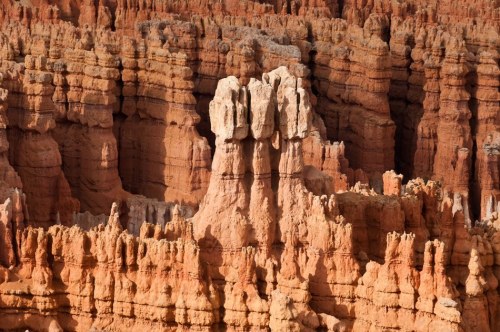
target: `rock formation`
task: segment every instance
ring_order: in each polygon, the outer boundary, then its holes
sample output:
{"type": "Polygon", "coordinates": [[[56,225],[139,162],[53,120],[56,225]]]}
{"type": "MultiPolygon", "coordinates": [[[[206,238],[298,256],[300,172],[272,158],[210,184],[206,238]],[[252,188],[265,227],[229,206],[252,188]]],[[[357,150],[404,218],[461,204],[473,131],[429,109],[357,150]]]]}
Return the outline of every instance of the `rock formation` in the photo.
{"type": "Polygon", "coordinates": [[[54,115],[54,104],[51,99],[54,92],[54,88],[51,83],[53,77],[51,73],[47,71],[48,61],[44,55],[27,55],[24,61],[24,66],[14,65],[15,68],[10,68],[5,85],[9,88],[8,109],[9,128],[8,133],[8,140],[11,145],[9,152],[11,162],[18,173],[25,188],[25,192],[30,205],[30,215],[34,225],[50,226],[57,217],[63,223],[69,223],[72,213],[79,210],[79,202],[71,197],[71,192],[61,166],[62,162],[57,143],[49,133],[55,126],[54,115]]]}
{"type": "Polygon", "coordinates": [[[286,331],[500,331],[500,185],[499,38],[500,6],[494,1],[291,1],[61,0],[7,0],[0,3],[0,279],[0,330],[71,331],[185,330],[286,331]]]}

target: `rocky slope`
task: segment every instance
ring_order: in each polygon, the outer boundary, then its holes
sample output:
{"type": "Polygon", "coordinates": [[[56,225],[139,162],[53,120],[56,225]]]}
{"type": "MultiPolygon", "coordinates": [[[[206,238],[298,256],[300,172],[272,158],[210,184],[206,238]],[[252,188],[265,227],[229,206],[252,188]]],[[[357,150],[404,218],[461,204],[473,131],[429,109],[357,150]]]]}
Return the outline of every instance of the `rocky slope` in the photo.
{"type": "Polygon", "coordinates": [[[0,301],[0,329],[50,331],[126,330],[357,331],[500,331],[499,281],[500,275],[500,186],[499,37],[500,8],[495,2],[407,1],[222,1],[10,0],[0,3],[0,301]]]}

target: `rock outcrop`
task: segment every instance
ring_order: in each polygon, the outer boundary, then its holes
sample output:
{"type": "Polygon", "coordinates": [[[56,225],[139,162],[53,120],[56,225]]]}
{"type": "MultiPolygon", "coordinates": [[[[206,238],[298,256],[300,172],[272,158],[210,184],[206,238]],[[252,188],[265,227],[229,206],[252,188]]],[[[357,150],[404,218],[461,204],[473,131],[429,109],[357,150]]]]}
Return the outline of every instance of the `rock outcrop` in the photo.
{"type": "Polygon", "coordinates": [[[57,105],[57,118],[58,122],[55,129],[54,136],[60,147],[64,164],[63,170],[67,176],[73,192],[80,200],[82,209],[97,214],[107,212],[113,200],[120,199],[124,196],[118,171],[118,152],[117,143],[112,131],[113,121],[112,114],[116,104],[115,88],[119,73],[117,68],[119,63],[118,59],[108,52],[105,46],[96,42],[95,50],[91,49],[92,45],[90,40],[82,38],[72,50],[64,49],[59,46],[53,46],[50,53],[54,54],[53,62],[57,91],[53,98],[57,105]]]}
{"type": "Polygon", "coordinates": [[[122,74],[123,85],[122,92],[124,100],[121,106],[121,113],[127,117],[122,121],[116,121],[115,126],[119,132],[120,152],[120,174],[124,181],[124,187],[132,192],[167,201],[197,205],[205,193],[208,185],[211,157],[208,142],[195,131],[195,126],[201,119],[196,113],[191,65],[188,51],[193,48],[194,39],[189,38],[195,28],[191,24],[179,22],[179,27],[174,23],[144,24],[140,28],[146,37],[138,42],[133,39],[125,39],[121,49],[123,69],[122,74]],[[176,36],[169,36],[173,32],[176,36]]]}
{"type": "MultiPolygon", "coordinates": [[[[57,219],[64,223],[68,224],[71,218],[72,213],[79,210],[79,202],[73,198],[67,181],[61,167],[62,162],[57,143],[52,137],[50,132],[55,126],[54,115],[54,105],[51,99],[54,89],[51,83],[52,75],[48,70],[47,58],[43,55],[30,55],[25,58],[23,66],[16,64],[9,68],[4,84],[9,89],[8,100],[8,121],[9,159],[19,175],[23,184],[29,205],[31,219],[34,225],[47,226],[57,219]]],[[[23,187],[19,184],[13,184],[17,187],[23,187]]]]}
{"type": "Polygon", "coordinates": [[[364,27],[347,25],[343,20],[320,20],[313,25],[314,47],[317,53],[314,60],[316,64],[313,73],[315,79],[313,83],[318,92],[318,106],[317,111],[325,120],[328,138],[343,141],[346,147],[346,157],[354,168],[361,168],[372,177],[379,177],[385,170],[394,168],[394,141],[395,125],[391,119],[388,96],[391,74],[391,63],[388,45],[380,37],[381,24],[376,17],[366,22],[364,27]]]}
{"type": "Polygon", "coordinates": [[[432,331],[500,331],[499,279],[500,275],[500,128],[498,51],[500,8],[496,1],[325,1],[302,1],[52,0],[1,1],[0,6],[0,285],[0,330],[73,331],[104,330],[366,331],[385,330],[432,331]]]}
{"type": "MultiPolygon", "coordinates": [[[[244,86],[233,76],[220,81],[210,108],[211,127],[217,138],[209,188],[197,212],[179,206],[137,197],[112,207],[108,220],[98,225],[87,216],[83,227],[52,226],[47,230],[24,227],[23,217],[25,203],[18,191],[2,205],[2,282],[0,286],[0,307],[5,328],[82,330],[95,329],[152,329],[168,326],[177,329],[208,330],[222,326],[235,329],[308,330],[324,329],[339,330],[399,329],[431,331],[437,329],[457,331],[495,328],[498,293],[496,219],[492,218],[488,224],[473,226],[470,220],[466,195],[462,192],[451,192],[436,182],[415,180],[402,187],[402,176],[388,171],[382,177],[383,196],[359,182],[355,187],[346,186],[342,193],[317,195],[306,188],[312,171],[305,166],[304,142],[313,128],[313,109],[301,79],[296,78],[283,66],[244,86]],[[27,309],[11,311],[12,306],[27,309]]],[[[316,169],[311,161],[309,168],[331,180],[324,171],[316,169]]],[[[339,166],[342,154],[340,149],[335,156],[339,166]]],[[[74,217],[77,223],[84,217],[74,217]]]]}

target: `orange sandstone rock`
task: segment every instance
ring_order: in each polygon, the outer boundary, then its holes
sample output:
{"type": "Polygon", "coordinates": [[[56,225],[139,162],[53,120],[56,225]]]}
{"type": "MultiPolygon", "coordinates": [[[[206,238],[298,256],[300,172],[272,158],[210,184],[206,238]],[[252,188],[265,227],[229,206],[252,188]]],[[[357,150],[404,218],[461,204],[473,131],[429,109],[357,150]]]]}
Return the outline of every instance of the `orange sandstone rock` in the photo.
{"type": "Polygon", "coordinates": [[[498,88],[498,4],[493,1],[273,1],[176,1],[5,0],[0,8],[0,329],[56,331],[127,330],[363,331],[368,330],[465,331],[495,331],[500,329],[498,280],[500,275],[498,88]]]}

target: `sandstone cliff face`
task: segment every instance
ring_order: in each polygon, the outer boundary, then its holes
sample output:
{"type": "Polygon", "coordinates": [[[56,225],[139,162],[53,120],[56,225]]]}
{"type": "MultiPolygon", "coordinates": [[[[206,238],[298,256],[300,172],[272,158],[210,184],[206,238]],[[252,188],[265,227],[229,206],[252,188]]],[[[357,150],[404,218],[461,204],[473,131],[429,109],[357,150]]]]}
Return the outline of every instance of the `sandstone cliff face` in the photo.
{"type": "MultiPolygon", "coordinates": [[[[462,124],[464,133],[470,132],[470,139],[456,147],[469,149],[466,165],[474,173],[468,186],[472,199],[480,206],[482,186],[477,161],[482,150],[480,121],[483,93],[476,83],[481,51],[493,48],[498,34],[494,28],[495,9],[486,4],[482,6],[491,10],[472,10],[466,3],[454,14],[449,4],[412,2],[401,4],[380,2],[362,5],[355,3],[292,2],[258,4],[254,2],[210,4],[203,6],[166,1],[157,2],[78,2],[72,7],[54,2],[48,4],[42,1],[40,10],[13,4],[4,4],[5,13],[17,13],[18,21],[25,25],[48,24],[67,20],[84,29],[116,30],[116,34],[85,32],[87,48],[98,42],[112,54],[125,60],[124,75],[116,80],[116,106],[125,111],[114,114],[114,133],[123,132],[124,145],[118,140],[123,158],[119,171],[126,190],[158,198],[197,205],[207,190],[209,164],[208,147],[192,133],[192,121],[213,150],[216,139],[209,130],[208,103],[213,97],[217,81],[229,75],[236,75],[244,83],[285,63],[296,77],[305,78],[304,87],[315,94],[310,99],[326,125],[321,137],[345,141],[345,154],[354,170],[363,169],[372,184],[379,183],[383,172],[394,167],[408,179],[419,176],[443,180],[441,168],[458,162],[458,152],[442,152],[449,147],[437,148],[438,142],[448,140],[448,131],[437,109],[451,107],[445,96],[452,89],[464,89],[469,95],[467,100],[471,119],[462,124]],[[177,92],[174,97],[153,97],[148,91],[166,84],[142,83],[134,76],[141,71],[132,59],[149,58],[156,46],[170,50],[169,62],[186,54],[186,62],[176,60],[174,67],[187,65],[193,73],[170,69],[169,75],[178,82],[187,81],[185,87],[166,85],[177,92]],[[177,109],[190,110],[194,106],[201,120],[189,110],[194,117],[185,126],[180,118],[159,128],[151,126],[143,111],[139,127],[133,116],[137,110],[137,102],[151,109],[162,103],[171,103],[174,98],[177,109]],[[180,156],[169,150],[144,152],[160,156],[153,162],[133,161],[141,158],[145,137],[134,137],[137,128],[148,128],[153,140],[161,137],[167,142],[173,142],[169,135],[176,130],[174,123],[180,128],[180,141],[199,142],[185,149],[187,155],[180,156]],[[459,86],[446,83],[449,64],[442,68],[446,60],[443,47],[452,48],[452,43],[461,45],[462,63],[466,68],[459,86]],[[133,170],[157,168],[154,178],[145,178],[133,170]],[[480,25],[469,19],[456,23],[460,17],[481,17],[484,21],[480,25]],[[155,101],[155,106],[143,100],[140,85],[148,84],[144,97],[155,101]],[[171,175],[192,168],[177,180],[171,175]],[[278,13],[289,13],[294,15],[281,18],[278,13]],[[123,113],[128,120],[122,130],[123,113]],[[242,15],[254,11],[261,16],[242,15]],[[344,19],[333,19],[342,12],[344,19]],[[124,36],[134,36],[130,43],[124,36]],[[123,46],[129,50],[118,51],[123,46]],[[195,99],[187,96],[192,92],[195,99]]],[[[479,218],[485,216],[484,208],[473,208],[474,215],[479,218]]],[[[24,53],[30,53],[19,41],[10,41],[24,53]]],[[[79,31],[66,23],[78,39],[79,31]]],[[[26,33],[15,32],[27,39],[26,33]]],[[[147,69],[148,77],[155,76],[147,69]]]]}
{"type": "MultiPolygon", "coordinates": [[[[49,133],[56,125],[53,117],[54,107],[51,97],[54,89],[51,84],[52,76],[47,70],[47,59],[42,55],[25,57],[24,66],[14,64],[14,68],[9,68],[8,76],[4,84],[9,89],[8,106],[8,117],[9,121],[8,138],[10,144],[9,157],[25,186],[29,186],[25,192],[30,205],[30,214],[34,225],[47,226],[52,224],[57,219],[64,223],[68,223],[72,213],[79,209],[79,202],[71,197],[71,193],[65,176],[61,169],[61,156],[56,142],[49,133]]],[[[12,186],[21,187],[19,183],[13,183],[12,186]]]]}
{"type": "MultiPolygon", "coordinates": [[[[364,185],[359,184],[344,193],[317,196],[306,188],[308,172],[304,168],[303,143],[312,128],[312,106],[301,82],[282,67],[263,75],[262,81],[253,79],[245,87],[234,76],[221,80],[210,106],[211,125],[216,137],[216,147],[209,188],[197,213],[190,217],[190,212],[178,206],[169,207],[144,198],[131,200],[124,206],[113,205],[107,222],[85,231],[78,227],[52,226],[47,230],[19,227],[11,212],[4,215],[4,245],[2,265],[13,267],[4,270],[0,296],[5,328],[61,329],[68,330],[106,329],[110,330],[163,328],[208,330],[220,327],[261,330],[356,330],[387,329],[471,331],[477,329],[494,330],[497,326],[498,277],[496,215],[487,222],[472,228],[465,194],[444,190],[438,182],[410,181],[403,189],[401,176],[389,171],[382,176],[383,196],[364,185]],[[27,310],[11,311],[13,305],[27,310]]],[[[24,202],[16,191],[17,220],[22,220],[24,202]]],[[[2,207],[2,211],[13,211],[10,197],[2,207]]]]}
{"type": "Polygon", "coordinates": [[[473,198],[475,199],[474,204],[478,204],[481,208],[481,217],[489,218],[496,209],[494,204],[498,204],[499,185],[498,164],[498,146],[499,140],[498,135],[500,120],[498,113],[498,87],[499,81],[498,75],[499,71],[497,59],[498,57],[496,50],[489,50],[481,53],[477,70],[478,83],[476,92],[477,104],[477,116],[476,139],[477,150],[474,180],[474,185],[472,189],[473,198]]]}
{"type": "Polygon", "coordinates": [[[500,10],[495,1],[403,1],[175,1],[8,0],[0,3],[0,323],[0,330],[196,330],[351,331],[396,330],[499,331],[500,228],[498,26],[500,10]]]}
{"type": "Polygon", "coordinates": [[[123,67],[122,76],[123,83],[122,92],[124,99],[120,111],[127,117],[121,122],[117,121],[120,145],[120,173],[124,181],[125,188],[133,192],[163,200],[180,202],[197,205],[205,193],[208,183],[211,158],[209,145],[206,140],[197,133],[194,126],[201,120],[194,110],[196,102],[193,93],[193,85],[191,65],[188,51],[194,47],[193,40],[188,38],[194,27],[186,22],[177,26],[175,21],[168,24],[144,24],[140,28],[147,37],[139,42],[126,38],[121,50],[123,67]]]}
{"type": "Polygon", "coordinates": [[[120,46],[121,40],[107,31],[95,36],[89,31],[80,31],[69,25],[46,27],[37,23],[31,36],[23,26],[17,25],[8,26],[14,36],[23,36],[12,41],[5,37],[5,48],[13,52],[12,56],[41,51],[48,63],[47,82],[51,87],[46,92],[46,98],[53,100],[51,113],[44,116],[44,125],[53,129],[53,137],[58,144],[61,157],[50,160],[61,165],[70,185],[73,195],[80,200],[82,210],[97,214],[106,213],[114,200],[125,200],[128,196],[121,185],[130,192],[160,199],[197,205],[207,189],[210,164],[210,151],[207,142],[193,129],[199,119],[194,110],[195,99],[192,94],[191,71],[183,54],[160,48],[163,44],[154,36],[163,26],[145,27],[153,34],[140,44],[133,40],[120,46]],[[177,146],[183,142],[189,143],[186,149],[165,149],[164,146],[177,146]],[[46,32],[55,35],[50,44],[41,39],[46,32]],[[12,44],[21,42],[27,46],[18,50],[12,49],[12,44]],[[166,73],[173,79],[165,84],[163,79],[166,73]],[[152,144],[159,139],[163,140],[165,144],[152,144]],[[180,83],[181,77],[185,77],[185,83],[180,83]],[[163,66],[170,63],[170,67],[163,66]]]}
{"type": "Polygon", "coordinates": [[[380,31],[371,29],[373,22],[367,21],[363,28],[353,25],[347,25],[343,20],[319,20],[313,25],[314,41],[313,47],[316,49],[314,77],[315,86],[319,93],[318,104],[318,113],[324,116],[328,139],[343,140],[346,145],[346,156],[355,168],[362,168],[371,175],[394,167],[394,123],[390,120],[388,95],[391,72],[388,46],[381,38],[380,31]]]}
{"type": "MultiPolygon", "coordinates": [[[[1,212],[0,237],[0,246],[3,248],[0,251],[0,263],[2,266],[0,280],[5,281],[5,275],[4,267],[10,267],[16,265],[20,232],[24,229],[24,219],[23,202],[25,202],[25,196],[20,190],[22,187],[21,179],[9,163],[8,158],[9,143],[7,139],[6,127],[8,122],[7,113],[7,101],[8,91],[4,89],[0,89],[0,144],[1,148],[0,161],[1,165],[0,192],[0,200],[3,202],[0,208],[1,212]]],[[[0,78],[0,83],[3,83],[3,74],[0,78]]]]}
{"type": "Polygon", "coordinates": [[[122,196],[121,183],[118,173],[118,158],[117,143],[112,131],[112,113],[116,103],[115,88],[115,80],[119,77],[118,60],[106,50],[105,46],[101,44],[94,45],[96,50],[91,50],[91,40],[84,38],[77,42],[76,49],[62,49],[58,44],[51,47],[49,53],[53,55],[55,77],[54,82],[58,89],[53,97],[57,107],[57,121],[54,137],[58,143],[62,154],[64,165],[64,170],[73,191],[82,204],[82,209],[97,213],[107,212],[113,200],[122,196]]]}
{"type": "MultiPolygon", "coordinates": [[[[8,90],[1,88],[0,91],[0,156],[0,160],[2,168],[1,178],[2,186],[16,188],[22,188],[22,184],[21,180],[18,175],[15,171],[10,164],[8,159],[9,147],[9,143],[7,137],[7,130],[8,118],[7,114],[8,102],[8,90]]],[[[4,74],[0,75],[0,76],[0,86],[2,86],[4,74]]]]}

